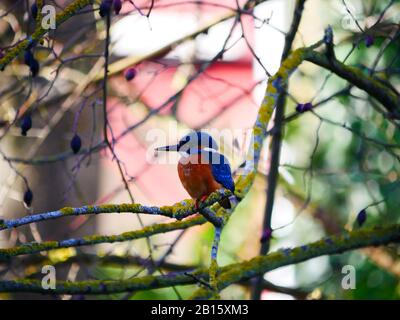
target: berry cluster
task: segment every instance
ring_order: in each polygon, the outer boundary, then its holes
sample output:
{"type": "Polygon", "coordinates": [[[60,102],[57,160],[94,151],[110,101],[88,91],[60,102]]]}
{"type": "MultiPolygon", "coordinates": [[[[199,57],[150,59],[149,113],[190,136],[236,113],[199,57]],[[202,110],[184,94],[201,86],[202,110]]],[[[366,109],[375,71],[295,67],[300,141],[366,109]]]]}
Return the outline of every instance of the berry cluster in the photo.
{"type": "Polygon", "coordinates": [[[299,103],[296,107],[296,111],[299,113],[303,113],[309,111],[313,108],[312,103],[309,102],[304,104],[299,103]]]}

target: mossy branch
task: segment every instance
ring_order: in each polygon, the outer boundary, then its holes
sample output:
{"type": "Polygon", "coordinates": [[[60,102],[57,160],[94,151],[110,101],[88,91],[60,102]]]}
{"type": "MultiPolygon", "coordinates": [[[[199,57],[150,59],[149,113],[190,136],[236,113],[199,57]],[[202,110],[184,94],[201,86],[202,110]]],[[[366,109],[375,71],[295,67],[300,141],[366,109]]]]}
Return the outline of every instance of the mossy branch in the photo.
{"type": "Polygon", "coordinates": [[[346,80],[355,86],[365,91],[384,105],[393,117],[400,118],[398,107],[400,97],[374,77],[364,74],[360,69],[348,66],[337,60],[334,56],[330,56],[324,53],[320,53],[315,50],[325,42],[322,40],[311,46],[297,49],[290,53],[288,57],[282,62],[281,66],[275,75],[269,78],[265,95],[260,108],[256,122],[253,128],[253,137],[247,156],[244,168],[245,174],[239,178],[236,184],[236,193],[242,198],[247,194],[253,182],[260,156],[262,146],[267,134],[267,128],[278,99],[279,94],[291,75],[303,61],[308,61],[318,65],[331,71],[340,77],[346,80]]]}
{"type": "MultiPolygon", "coordinates": [[[[392,113],[397,113],[398,96],[379,81],[372,77],[363,74],[359,69],[347,66],[338,61],[334,57],[314,51],[324,42],[320,41],[312,47],[296,49],[285,59],[277,73],[269,78],[265,96],[261,105],[257,119],[253,128],[253,137],[246,159],[242,174],[236,182],[236,196],[241,199],[248,193],[254,180],[260,158],[262,146],[267,136],[267,128],[278,99],[290,76],[303,61],[309,61],[329,70],[363,90],[379,101],[392,113]]],[[[323,239],[308,245],[290,249],[283,249],[265,256],[259,256],[249,261],[215,269],[213,283],[218,291],[223,289],[233,283],[243,281],[280,267],[301,262],[319,256],[340,253],[345,251],[368,246],[400,242],[400,225],[393,225],[388,227],[359,230],[323,239]]],[[[210,270],[200,269],[190,275],[179,273],[174,273],[163,276],[150,276],[118,281],[85,281],[73,283],[59,281],[56,290],[44,290],[39,281],[31,280],[0,281],[0,291],[9,292],[31,292],[69,294],[101,294],[158,288],[195,283],[197,279],[209,280],[210,270]]],[[[202,224],[208,220],[200,216],[181,221],[154,225],[138,230],[110,236],[95,235],[76,239],[38,243],[30,243],[7,249],[0,249],[0,259],[7,260],[12,257],[25,254],[31,254],[61,248],[128,241],[202,224]]],[[[129,212],[158,214],[173,218],[182,218],[196,211],[192,204],[167,207],[145,207],[137,204],[131,205],[111,205],[75,208],[65,208],[57,211],[1,222],[0,229],[6,229],[34,222],[58,218],[63,216],[117,212],[129,212]]],[[[13,52],[17,52],[22,43],[9,51],[0,62],[0,68],[13,59],[13,52]]],[[[199,289],[192,298],[208,298],[213,292],[207,289],[199,289]]],[[[217,217],[230,218],[216,203],[215,212],[217,217]]],[[[76,1],[72,6],[78,3],[87,5],[92,1],[76,1]]],[[[232,206],[233,211],[237,203],[232,206]]],[[[68,15],[63,11],[64,17],[68,15]]]]}
{"type": "MultiPolygon", "coordinates": [[[[247,280],[273,270],[277,268],[302,262],[319,256],[336,254],[355,249],[366,247],[383,245],[400,242],[400,225],[397,224],[384,227],[377,227],[366,229],[360,229],[340,234],[327,237],[313,243],[294,248],[283,248],[266,256],[259,256],[246,262],[234,265],[221,271],[218,277],[218,290],[222,290],[232,284],[243,280],[247,280]]],[[[206,299],[210,297],[212,293],[204,288],[200,288],[191,299],[206,299]]]]}
{"type": "Polygon", "coordinates": [[[305,60],[320,66],[332,72],[362,90],[363,90],[380,102],[396,119],[400,119],[400,114],[399,107],[400,99],[399,95],[384,84],[377,78],[364,73],[358,68],[346,65],[333,57],[329,57],[325,54],[311,50],[309,50],[304,57],[305,60]]]}
{"type": "Polygon", "coordinates": [[[173,218],[180,220],[206,208],[216,203],[220,200],[231,195],[230,190],[222,189],[211,194],[204,202],[200,203],[199,208],[196,208],[192,199],[184,200],[174,205],[158,207],[154,206],[146,206],[139,204],[111,204],[87,206],[72,208],[74,207],[66,207],[59,210],[31,215],[16,219],[10,220],[0,220],[0,231],[2,230],[14,228],[32,223],[51,220],[64,217],[108,213],[136,213],[158,215],[173,218]]]}
{"type": "MultiPolygon", "coordinates": [[[[360,229],[324,238],[312,243],[290,249],[283,249],[264,256],[259,256],[250,260],[218,268],[218,289],[221,290],[234,283],[246,280],[277,268],[302,262],[319,256],[337,254],[347,251],[365,247],[383,245],[400,242],[400,224],[383,227],[360,229]]],[[[194,271],[189,275],[184,272],[170,273],[159,276],[147,276],[123,280],[97,280],[73,282],[63,281],[57,281],[55,289],[44,290],[39,280],[29,280],[25,279],[5,281],[0,281],[0,292],[29,292],[47,294],[107,294],[161,288],[179,285],[187,285],[196,283],[197,278],[208,282],[209,273],[208,269],[201,268],[194,271]]],[[[209,290],[201,289],[194,298],[208,298],[209,290]]]]}
{"type": "MultiPolygon", "coordinates": [[[[17,45],[7,51],[3,58],[0,59],[0,70],[4,70],[6,66],[33,43],[37,43],[49,30],[43,28],[39,20],[38,22],[36,28],[31,36],[17,44],[17,45]]],[[[58,13],[56,17],[56,25],[58,26],[76,14],[80,10],[94,2],[93,0],[76,0],[65,8],[62,12],[58,13]]],[[[42,15],[38,14],[38,18],[42,15]]]]}
{"type": "Polygon", "coordinates": [[[165,233],[177,230],[185,229],[193,226],[202,224],[207,221],[204,217],[198,216],[181,221],[177,221],[169,223],[165,223],[157,224],[145,227],[139,230],[122,233],[123,234],[105,236],[103,235],[96,235],[86,236],[82,238],[75,238],[57,241],[47,241],[39,243],[35,242],[31,242],[11,248],[0,249],[0,261],[4,261],[16,256],[27,254],[32,254],[40,252],[47,251],[54,249],[84,246],[105,243],[111,243],[128,241],[148,237],[157,234],[165,233]]]}

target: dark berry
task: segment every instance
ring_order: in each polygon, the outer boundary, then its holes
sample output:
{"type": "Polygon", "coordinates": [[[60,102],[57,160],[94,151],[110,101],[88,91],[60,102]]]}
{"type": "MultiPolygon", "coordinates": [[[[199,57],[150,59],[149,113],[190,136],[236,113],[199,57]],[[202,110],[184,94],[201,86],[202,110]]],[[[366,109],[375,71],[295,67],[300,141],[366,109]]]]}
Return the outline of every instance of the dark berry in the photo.
{"type": "Polygon", "coordinates": [[[299,113],[302,113],[304,108],[304,104],[299,103],[296,107],[296,111],[299,113]]]}
{"type": "Polygon", "coordinates": [[[33,77],[34,77],[38,74],[40,67],[38,61],[35,59],[33,54],[31,50],[26,50],[24,54],[24,63],[29,66],[31,72],[33,77]]]}
{"type": "Polygon", "coordinates": [[[99,9],[99,13],[101,17],[104,17],[110,13],[110,11],[113,1],[111,0],[103,0],[100,5],[99,9]]]}
{"type": "Polygon", "coordinates": [[[23,200],[27,207],[30,207],[31,204],[33,199],[33,194],[32,192],[28,187],[24,194],[23,200]]]}
{"type": "Polygon", "coordinates": [[[119,14],[122,7],[122,1],[120,0],[115,0],[113,1],[114,11],[117,16],[119,14]]]}
{"type": "Polygon", "coordinates": [[[357,222],[360,227],[364,224],[367,219],[367,216],[366,211],[367,210],[363,209],[358,213],[357,218],[357,222]]]}
{"type": "Polygon", "coordinates": [[[30,66],[33,60],[35,60],[33,53],[29,50],[27,50],[26,52],[25,50],[24,57],[24,63],[29,66],[30,66]]]}
{"type": "Polygon", "coordinates": [[[81,147],[82,144],[81,139],[77,134],[75,134],[70,143],[70,146],[74,154],[78,153],[80,151],[81,147]]]}
{"type": "Polygon", "coordinates": [[[299,103],[296,107],[296,111],[299,113],[302,113],[308,111],[312,109],[312,104],[309,102],[304,104],[299,103]]]}
{"type": "Polygon", "coordinates": [[[325,44],[331,44],[333,41],[333,31],[331,26],[329,26],[326,30],[325,28],[325,32],[323,40],[325,44]]]}
{"type": "Polygon", "coordinates": [[[38,12],[38,8],[36,2],[34,2],[31,7],[31,13],[34,20],[36,20],[38,12]]]}
{"type": "Polygon", "coordinates": [[[371,35],[366,35],[365,39],[364,39],[366,47],[368,48],[372,46],[374,43],[374,37],[371,35]]]}
{"type": "Polygon", "coordinates": [[[313,106],[312,105],[309,101],[307,104],[306,102],[303,106],[303,112],[305,112],[311,110],[313,106]]]}
{"type": "Polygon", "coordinates": [[[28,131],[31,129],[32,125],[32,120],[30,115],[25,115],[22,120],[20,127],[21,129],[21,134],[24,136],[26,136],[28,131]]]}
{"type": "Polygon", "coordinates": [[[32,77],[38,76],[37,75],[39,72],[40,66],[37,60],[35,59],[33,60],[32,60],[30,65],[29,65],[31,73],[32,73],[32,77]]]}
{"type": "Polygon", "coordinates": [[[127,69],[125,72],[125,79],[128,81],[130,81],[135,78],[137,73],[136,69],[132,67],[132,68],[127,69]]]}
{"type": "Polygon", "coordinates": [[[269,241],[271,239],[272,235],[272,230],[268,228],[262,233],[262,235],[260,241],[261,242],[263,243],[269,241]]]}

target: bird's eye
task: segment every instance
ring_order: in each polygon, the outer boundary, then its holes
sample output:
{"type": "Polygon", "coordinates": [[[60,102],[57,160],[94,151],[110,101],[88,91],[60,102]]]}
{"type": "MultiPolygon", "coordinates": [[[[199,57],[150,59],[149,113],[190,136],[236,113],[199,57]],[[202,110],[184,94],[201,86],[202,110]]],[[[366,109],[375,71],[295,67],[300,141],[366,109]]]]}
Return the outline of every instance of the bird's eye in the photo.
{"type": "Polygon", "coordinates": [[[189,142],[190,138],[188,137],[184,137],[181,141],[180,139],[179,145],[180,147],[184,145],[188,142],[189,142]]]}

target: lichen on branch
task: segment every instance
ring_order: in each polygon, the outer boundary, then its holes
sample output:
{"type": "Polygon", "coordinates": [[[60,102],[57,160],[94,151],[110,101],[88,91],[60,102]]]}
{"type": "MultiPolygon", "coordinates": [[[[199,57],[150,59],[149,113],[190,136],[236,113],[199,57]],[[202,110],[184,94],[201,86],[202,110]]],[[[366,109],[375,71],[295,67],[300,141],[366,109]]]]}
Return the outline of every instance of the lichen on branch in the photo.
{"type": "MultiPolygon", "coordinates": [[[[12,48],[5,53],[4,57],[0,59],[0,70],[4,70],[4,68],[30,45],[39,41],[49,30],[43,28],[41,24],[37,23],[36,28],[30,37],[22,41],[12,48]]],[[[56,25],[58,26],[67,20],[72,17],[80,10],[93,3],[95,0],[76,0],[69,5],[61,12],[57,14],[56,19],[56,25]]],[[[38,14],[38,18],[41,16],[38,14]]]]}
{"type": "Polygon", "coordinates": [[[129,241],[143,238],[158,234],[185,229],[193,226],[202,224],[206,222],[205,218],[201,216],[190,218],[181,221],[177,221],[169,223],[160,223],[145,227],[139,230],[126,232],[121,234],[105,236],[106,235],[96,235],[86,236],[82,238],[75,238],[57,241],[47,241],[39,243],[35,242],[31,242],[10,248],[0,249],[0,261],[4,261],[16,256],[27,254],[32,254],[55,249],[93,245],[103,243],[111,243],[129,241]]]}
{"type": "Polygon", "coordinates": [[[16,219],[8,220],[0,220],[0,231],[2,230],[14,228],[33,223],[51,220],[64,217],[86,215],[110,213],[130,213],[158,215],[180,220],[191,215],[204,208],[211,206],[220,200],[231,195],[230,191],[226,189],[220,189],[208,196],[206,200],[200,204],[199,208],[196,208],[193,200],[191,199],[184,200],[171,206],[164,206],[160,207],[152,206],[147,206],[139,204],[127,204],[129,203],[119,204],[91,205],[80,207],[65,207],[59,210],[31,215],[16,219]]]}
{"type": "MultiPolygon", "coordinates": [[[[221,267],[217,269],[218,276],[217,280],[218,289],[220,290],[230,285],[287,265],[299,263],[319,256],[337,254],[347,251],[370,246],[377,246],[400,242],[400,224],[395,224],[383,227],[360,229],[324,238],[312,243],[294,248],[284,248],[264,256],[259,256],[250,260],[221,267]]],[[[44,289],[40,280],[22,279],[6,281],[0,281],[0,292],[29,292],[45,294],[108,294],[162,288],[179,285],[197,284],[197,278],[207,282],[209,274],[208,269],[201,268],[190,272],[173,272],[163,275],[138,277],[122,280],[97,280],[70,282],[66,281],[57,281],[56,288],[52,290],[44,289]]],[[[207,298],[213,293],[206,289],[200,289],[194,299],[202,299],[207,298]]]]}

